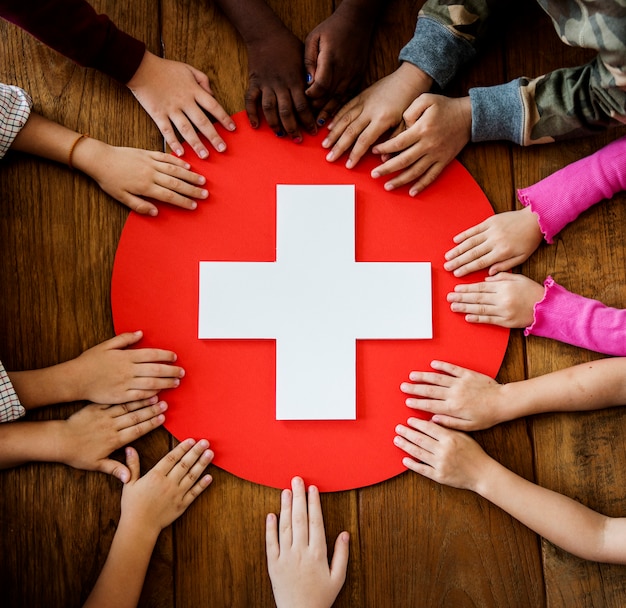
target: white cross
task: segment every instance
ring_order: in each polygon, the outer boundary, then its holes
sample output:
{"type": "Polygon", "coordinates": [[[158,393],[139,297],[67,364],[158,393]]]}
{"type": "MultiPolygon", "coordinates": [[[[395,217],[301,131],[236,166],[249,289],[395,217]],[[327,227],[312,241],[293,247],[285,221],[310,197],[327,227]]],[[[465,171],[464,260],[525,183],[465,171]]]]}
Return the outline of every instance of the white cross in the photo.
{"type": "MultiPolygon", "coordinates": [[[[275,262],[200,262],[199,317],[199,339],[276,339],[276,419],[281,420],[356,419],[356,339],[432,339],[431,275],[430,262],[355,262],[355,194],[353,185],[319,186],[297,185],[277,185],[277,241],[275,262]]],[[[254,381],[246,377],[251,386],[251,402],[254,398],[254,381]]]]}

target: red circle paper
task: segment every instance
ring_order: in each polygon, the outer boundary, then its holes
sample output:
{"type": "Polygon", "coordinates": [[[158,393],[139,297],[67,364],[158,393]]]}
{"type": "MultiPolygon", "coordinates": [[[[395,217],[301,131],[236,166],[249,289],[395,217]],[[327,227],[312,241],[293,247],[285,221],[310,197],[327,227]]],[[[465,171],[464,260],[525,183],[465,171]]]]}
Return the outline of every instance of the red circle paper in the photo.
{"type": "MultiPolygon", "coordinates": [[[[174,350],[186,373],[178,389],[161,393],[169,405],[164,426],[178,439],[207,437],[215,454],[214,464],[244,479],[277,488],[288,487],[292,475],[300,475],[324,491],[345,490],[374,484],[403,472],[402,452],[392,444],[395,426],[416,413],[405,405],[399,386],[412,370],[428,370],[431,359],[445,360],[495,376],[505,353],[509,331],[498,327],[468,324],[461,315],[451,312],[445,296],[460,281],[443,269],[444,253],[453,246],[452,236],[493,214],[489,202],[467,171],[455,160],[419,198],[409,198],[406,187],[390,194],[369,174],[379,160],[372,156],[363,159],[355,169],[347,170],[342,163],[327,163],[320,136],[306,138],[300,146],[276,137],[267,126],[252,131],[243,112],[236,116],[237,132],[223,134],[229,149],[223,154],[212,152],[208,160],[200,161],[188,147],[185,157],[194,170],[206,176],[210,197],[192,212],[161,204],[156,218],[131,213],[123,230],[114,265],[111,296],[116,333],[142,329],[145,336],[139,347],[152,346],[174,350]],[[275,340],[199,340],[198,333],[199,263],[203,261],[275,261],[276,234],[276,184],[355,184],[356,261],[430,261],[432,265],[433,340],[357,341],[357,419],[352,421],[276,421],[275,416],[275,340]]],[[[480,281],[484,275],[477,273],[466,282],[480,281]]],[[[325,381],[312,374],[311,383],[325,381]]],[[[320,234],[319,246],[324,247],[324,236],[320,234]]]]}

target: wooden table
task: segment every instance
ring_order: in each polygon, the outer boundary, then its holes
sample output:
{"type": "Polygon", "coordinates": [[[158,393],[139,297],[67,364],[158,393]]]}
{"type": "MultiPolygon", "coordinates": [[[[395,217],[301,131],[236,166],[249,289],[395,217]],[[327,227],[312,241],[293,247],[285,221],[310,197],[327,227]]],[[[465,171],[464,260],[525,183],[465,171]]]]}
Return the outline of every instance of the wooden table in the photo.
{"type": "MultiPolygon", "coordinates": [[[[443,487],[409,472],[373,487],[322,496],[329,544],[343,528],[353,534],[347,582],[336,603],[337,607],[463,607],[622,606],[626,604],[626,568],[581,561],[543,540],[497,508],[469,492],[443,487]]],[[[0,178],[3,201],[0,207],[0,356],[8,369],[36,368],[60,362],[113,335],[109,294],[112,263],[128,210],[108,197],[88,177],[47,161],[11,154],[3,162],[0,178]]],[[[0,591],[3,606],[78,607],[87,596],[103,564],[119,517],[120,484],[115,479],[58,465],[34,464],[0,473],[1,568],[0,591]]],[[[264,554],[264,516],[279,509],[279,491],[245,482],[213,466],[214,483],[158,541],[145,585],[141,606],[272,607],[273,603],[264,554]]],[[[613,517],[626,514],[626,456],[622,408],[590,413],[534,416],[474,434],[487,452],[524,477],[568,495],[613,517]]],[[[163,149],[158,130],[127,89],[101,74],[78,67],[11,25],[1,23],[1,81],[22,86],[32,94],[39,113],[113,144],[163,149]]],[[[133,1],[93,0],[96,10],[107,13],[121,28],[144,40],[152,52],[187,62],[208,73],[216,98],[232,113],[242,110],[247,73],[245,49],[233,28],[210,1],[191,0],[133,1]]],[[[571,290],[618,307],[626,307],[626,196],[620,193],[612,202],[598,205],[560,233],[554,246],[543,246],[520,270],[540,282],[548,273],[571,290]]],[[[529,0],[521,0],[512,7],[518,17],[503,26],[477,62],[450,88],[451,95],[465,94],[469,86],[489,85],[586,61],[590,54],[562,45],[545,15],[529,0]]],[[[515,208],[515,191],[596,150],[616,137],[616,131],[580,140],[525,149],[505,143],[471,144],[459,156],[499,212],[515,208]]],[[[521,330],[514,330],[498,380],[516,381],[600,357],[593,353],[541,338],[524,338],[521,330]]],[[[391,0],[381,20],[370,55],[369,83],[396,69],[398,51],[412,34],[419,3],[391,0]]],[[[301,39],[334,10],[332,0],[269,2],[301,39]]],[[[145,471],[175,444],[165,428],[135,442],[145,471]]],[[[63,404],[30,415],[31,420],[66,417],[81,404],[63,404]]]]}

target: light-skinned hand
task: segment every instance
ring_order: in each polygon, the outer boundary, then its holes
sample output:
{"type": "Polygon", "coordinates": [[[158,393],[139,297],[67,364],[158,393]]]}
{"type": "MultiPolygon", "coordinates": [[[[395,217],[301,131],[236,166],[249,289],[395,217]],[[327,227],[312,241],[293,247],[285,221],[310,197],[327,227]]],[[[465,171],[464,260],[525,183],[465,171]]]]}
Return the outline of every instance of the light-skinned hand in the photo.
{"type": "Polygon", "coordinates": [[[543,299],[544,293],[544,287],[523,275],[501,272],[494,276],[486,277],[484,282],[471,284],[462,284],[455,286],[455,291],[447,294],[447,300],[451,305],[451,311],[465,314],[465,320],[471,323],[480,323],[491,324],[509,328],[526,328],[534,322],[534,305],[543,299]]]}
{"type": "Polygon", "coordinates": [[[141,331],[120,334],[85,351],[76,358],[60,365],[66,367],[68,382],[72,384],[76,400],[87,400],[97,403],[116,404],[148,398],[163,390],[177,387],[184,374],[184,369],[173,364],[178,357],[171,351],[153,348],[135,349],[128,348],[141,340],[144,335],[141,331]]]}
{"type": "Polygon", "coordinates": [[[214,457],[207,440],[202,439],[197,442],[187,438],[166,455],[149,471],[141,478],[139,458],[135,449],[131,447],[126,448],[127,465],[130,472],[130,480],[123,486],[121,502],[121,519],[134,522],[135,527],[145,526],[157,534],[181,515],[189,506],[211,483],[212,476],[202,474],[214,457]]]}
{"type": "Polygon", "coordinates": [[[450,98],[440,95],[425,93],[417,98],[403,114],[404,125],[397,129],[391,138],[373,148],[372,153],[382,155],[383,163],[372,170],[372,177],[377,178],[401,171],[399,175],[383,184],[386,190],[391,190],[413,182],[408,192],[413,197],[421,192],[437,178],[443,170],[458,154],[471,139],[471,106],[469,98],[450,98]]]}
{"type": "Polygon", "coordinates": [[[452,239],[459,244],[445,254],[444,268],[452,272],[457,278],[489,267],[489,275],[493,276],[499,272],[509,270],[527,260],[543,240],[543,235],[539,226],[537,215],[531,211],[529,206],[522,209],[493,215],[481,223],[458,234],[452,239]]]}
{"type": "Polygon", "coordinates": [[[403,113],[417,96],[430,88],[432,80],[418,68],[408,63],[403,63],[396,71],[373,84],[343,107],[328,125],[329,132],[321,144],[325,148],[331,148],[325,159],[331,162],[337,161],[351,146],[352,148],[346,162],[346,167],[352,169],[378,139],[401,122],[403,113]]]}
{"type": "Polygon", "coordinates": [[[190,171],[190,165],[181,159],[170,154],[133,148],[111,146],[95,139],[89,138],[81,140],[75,149],[73,156],[74,166],[92,177],[106,193],[136,212],[153,216],[158,214],[157,206],[145,198],[152,199],[190,210],[197,207],[196,199],[207,199],[209,192],[203,187],[206,181],[205,177],[190,171]]]}
{"type": "Polygon", "coordinates": [[[226,144],[214,127],[206,112],[213,116],[227,129],[231,131],[235,129],[235,123],[214,97],[207,76],[192,66],[181,62],[164,59],[146,51],[139,67],[127,86],[156,124],[168,145],[176,155],[181,156],[185,153],[176,134],[176,130],[193,149],[200,158],[206,158],[209,152],[198,136],[198,131],[206,138],[216,150],[221,152],[226,149],[226,144]]]}
{"type": "Polygon", "coordinates": [[[402,461],[407,468],[432,480],[452,487],[477,491],[487,465],[492,460],[473,439],[464,433],[442,427],[433,422],[410,417],[406,425],[398,425],[395,430],[397,434],[393,443],[408,454],[402,461]]]}
{"type": "Polygon", "coordinates": [[[90,404],[77,411],[65,421],[60,422],[59,433],[50,437],[57,443],[58,461],[78,469],[97,471],[112,475],[124,482],[130,479],[131,475],[127,467],[119,461],[109,458],[112,453],[131,442],[143,436],[163,424],[165,418],[164,413],[167,409],[167,404],[156,397],[113,406],[90,404]]]}
{"type": "Polygon", "coordinates": [[[405,402],[408,407],[433,414],[431,421],[447,427],[465,431],[485,429],[511,418],[507,411],[507,404],[502,385],[486,375],[446,362],[434,360],[430,365],[435,372],[426,372],[412,371],[409,375],[410,382],[403,382],[399,387],[408,396],[405,402]]]}
{"type": "Polygon", "coordinates": [[[345,581],[349,552],[349,534],[344,531],[337,536],[330,568],[328,563],[326,539],[319,492],[315,486],[310,486],[307,493],[303,480],[296,476],[292,480],[292,490],[283,490],[281,497],[280,523],[274,513],[268,514],[266,522],[266,549],[269,573],[277,608],[329,608],[335,600],[345,581]]]}

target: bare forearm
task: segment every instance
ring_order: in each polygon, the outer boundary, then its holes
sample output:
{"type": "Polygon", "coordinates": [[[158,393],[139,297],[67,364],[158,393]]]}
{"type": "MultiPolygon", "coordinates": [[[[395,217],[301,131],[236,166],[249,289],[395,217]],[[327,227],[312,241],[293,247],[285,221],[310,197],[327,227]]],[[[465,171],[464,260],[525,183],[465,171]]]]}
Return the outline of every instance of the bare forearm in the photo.
{"type": "Polygon", "coordinates": [[[148,531],[140,528],[136,523],[126,522],[122,516],[114,537],[106,562],[93,590],[85,603],[83,608],[133,608],[137,606],[152,553],[158,537],[158,532],[153,530],[148,531]]]}
{"type": "Polygon", "coordinates": [[[72,371],[73,363],[71,361],[40,369],[15,372],[7,372],[20,401],[26,410],[58,403],[65,403],[80,400],[85,397],[78,394],[76,378],[72,371]]]}
{"type": "Polygon", "coordinates": [[[56,421],[20,422],[13,422],[0,425],[0,469],[12,468],[30,462],[64,462],[65,456],[62,439],[65,421],[55,420],[56,421]]]}
{"type": "Polygon", "coordinates": [[[534,531],[556,545],[581,558],[596,561],[620,563],[626,562],[626,550],[622,539],[616,538],[607,545],[606,538],[606,528],[610,521],[617,521],[602,515],[563,495],[536,485],[520,477],[496,462],[490,459],[490,465],[483,469],[483,474],[475,489],[477,493],[504,510],[534,531]]]}
{"type": "Polygon", "coordinates": [[[12,144],[11,149],[43,157],[61,163],[67,164],[72,146],[80,134],[66,127],[32,112],[28,120],[12,144]]]}
{"type": "Polygon", "coordinates": [[[509,404],[511,411],[510,419],[545,412],[557,412],[594,410],[626,404],[626,358],[608,358],[571,367],[523,381],[513,383],[503,386],[503,402],[509,404]]]}
{"type": "Polygon", "coordinates": [[[227,17],[239,32],[246,44],[257,42],[262,42],[269,34],[272,30],[279,29],[286,29],[283,23],[266,3],[264,0],[217,0],[217,3],[227,17]]]}

